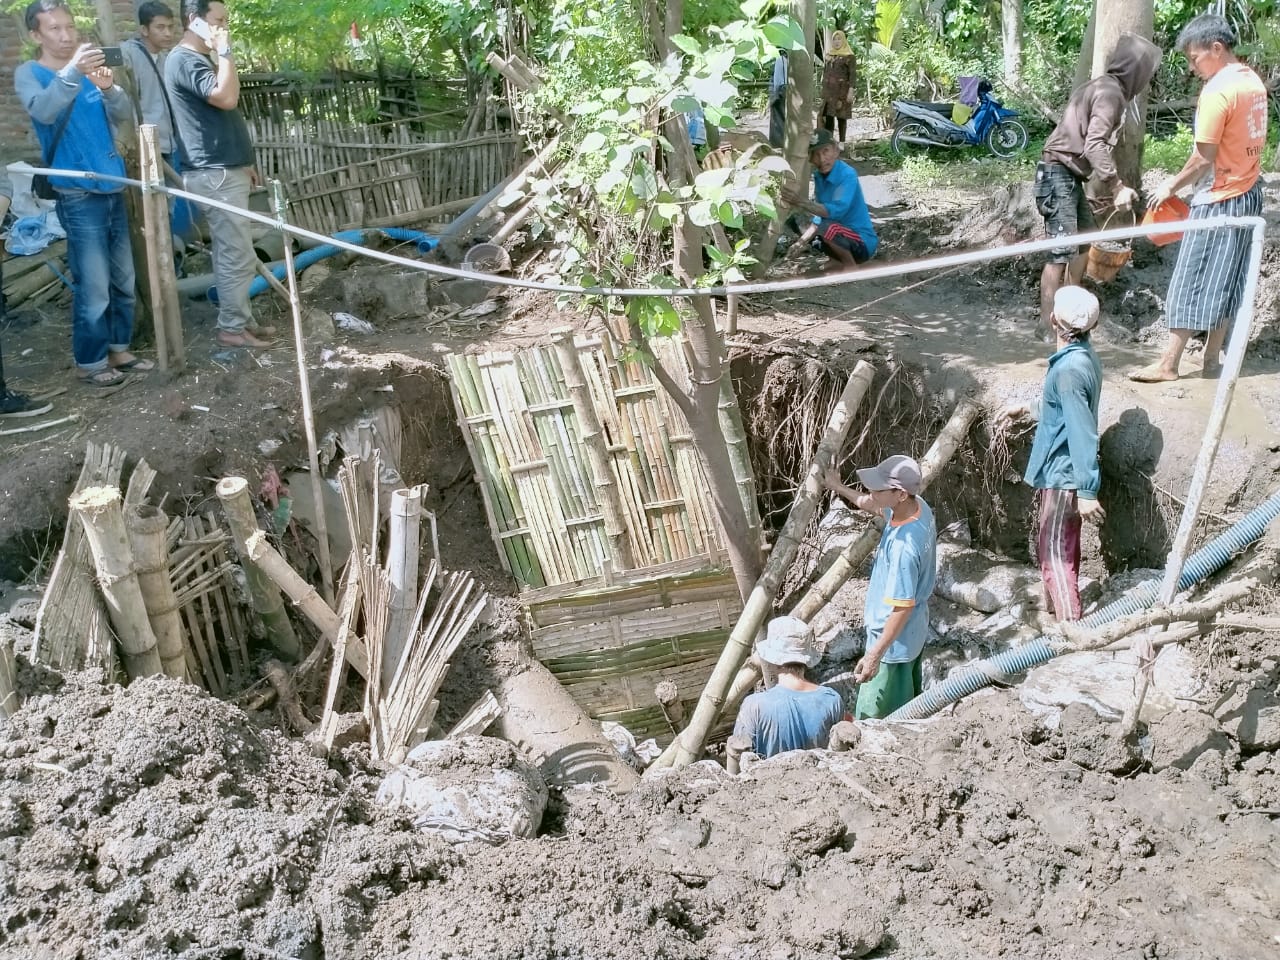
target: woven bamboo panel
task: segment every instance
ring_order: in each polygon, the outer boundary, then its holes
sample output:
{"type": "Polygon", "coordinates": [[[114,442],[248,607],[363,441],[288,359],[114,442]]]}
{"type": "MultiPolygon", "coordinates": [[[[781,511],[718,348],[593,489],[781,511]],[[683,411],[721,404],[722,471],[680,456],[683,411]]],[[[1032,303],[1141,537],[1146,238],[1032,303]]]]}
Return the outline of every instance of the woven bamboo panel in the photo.
{"type": "MultiPolygon", "coordinates": [[[[476,468],[499,557],[526,589],[567,585],[593,586],[626,580],[627,570],[611,552],[581,431],[553,348],[537,347],[514,354],[451,355],[448,359],[458,416],[476,468]]],[[[574,343],[582,361],[590,397],[601,423],[621,501],[634,569],[654,577],[656,567],[694,559],[684,571],[724,567],[722,536],[705,492],[708,488],[683,417],[642,364],[620,359],[610,343],[579,337],[574,343]]],[[[688,377],[679,343],[664,340],[655,346],[667,367],[688,377]]]]}

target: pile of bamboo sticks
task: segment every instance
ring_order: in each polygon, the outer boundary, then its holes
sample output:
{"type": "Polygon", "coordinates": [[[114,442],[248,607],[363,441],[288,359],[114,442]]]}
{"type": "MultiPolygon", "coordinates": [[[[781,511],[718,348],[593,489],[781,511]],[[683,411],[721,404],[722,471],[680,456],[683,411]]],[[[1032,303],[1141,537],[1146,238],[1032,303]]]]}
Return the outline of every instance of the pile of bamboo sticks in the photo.
{"type": "Polygon", "coordinates": [[[8,308],[13,309],[25,305],[29,306],[61,299],[68,300],[70,296],[70,272],[67,259],[66,240],[58,240],[39,254],[5,259],[3,293],[8,308]]]}

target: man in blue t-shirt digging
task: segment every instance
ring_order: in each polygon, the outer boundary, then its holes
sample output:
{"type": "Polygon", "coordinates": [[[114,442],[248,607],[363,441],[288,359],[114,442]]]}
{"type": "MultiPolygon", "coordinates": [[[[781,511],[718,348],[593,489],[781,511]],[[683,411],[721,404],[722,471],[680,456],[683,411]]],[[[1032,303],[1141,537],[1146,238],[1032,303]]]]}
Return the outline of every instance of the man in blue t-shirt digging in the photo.
{"type": "Polygon", "coordinates": [[[840,148],[830,130],[816,130],[810,141],[809,160],[813,167],[814,201],[788,184],[781,190],[781,198],[796,209],[812,215],[812,223],[805,229],[791,249],[802,252],[815,237],[819,239],[823,250],[830,259],[827,270],[848,270],[868,261],[876,252],[878,241],[863,194],[858,175],[852,166],[840,159],[840,148]]]}
{"type": "Polygon", "coordinates": [[[768,690],[750,695],[744,700],[735,725],[734,733],[751,739],[751,751],[765,758],[787,751],[825,747],[832,727],[844,718],[844,709],[841,695],[832,688],[815,684],[807,678],[807,670],[817,664],[821,657],[811,628],[801,620],[791,617],[778,617],[770,622],[765,640],[757,645],[756,656],[777,670],[778,683],[768,690]]]}
{"type": "Polygon", "coordinates": [[[827,472],[826,486],[859,509],[883,516],[887,521],[875,554],[864,610],[866,651],[855,666],[854,677],[860,684],[855,711],[855,719],[883,718],[922,693],[921,655],[928,633],[928,600],[934,585],[936,570],[936,528],[932,510],[919,494],[923,483],[919,464],[910,457],[894,454],[875,467],[857,470],[858,478],[868,493],[860,493],[842,483],[834,470],[827,472]]]}

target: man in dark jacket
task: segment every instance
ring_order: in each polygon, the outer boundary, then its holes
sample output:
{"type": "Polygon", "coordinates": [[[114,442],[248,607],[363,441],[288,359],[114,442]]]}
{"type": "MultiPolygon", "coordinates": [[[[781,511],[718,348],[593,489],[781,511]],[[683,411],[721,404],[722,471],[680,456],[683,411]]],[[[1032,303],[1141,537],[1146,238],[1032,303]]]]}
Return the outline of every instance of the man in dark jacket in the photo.
{"type": "MultiPolygon", "coordinates": [[[[1095,225],[1085,189],[1086,180],[1096,178],[1098,199],[1109,198],[1115,209],[1130,209],[1137,198],[1137,184],[1127,185],[1121,182],[1113,153],[1122,128],[1126,106],[1147,88],[1161,61],[1161,48],[1138,35],[1123,33],[1107,64],[1107,72],[1075,90],[1068,102],[1062,119],[1047,140],[1035,176],[1035,200],[1049,236],[1060,237],[1086,231],[1095,225]]],[[[1071,245],[1055,249],[1041,274],[1041,319],[1048,328],[1055,292],[1065,283],[1079,283],[1085,268],[1084,251],[1071,245]]]]}
{"type": "Polygon", "coordinates": [[[1005,410],[999,418],[1003,428],[1015,421],[1030,417],[1038,422],[1024,480],[1036,489],[1039,500],[1037,550],[1049,610],[1059,621],[1078,620],[1082,614],[1078,583],[1082,518],[1100,524],[1106,515],[1097,498],[1101,480],[1098,457],[1099,441],[1098,422],[1102,374],[1099,361],[1088,336],[1099,320],[1099,303],[1094,295],[1080,286],[1063,286],[1057,291],[1050,321],[1056,343],[1037,410],[1018,405],[1005,410]]]}

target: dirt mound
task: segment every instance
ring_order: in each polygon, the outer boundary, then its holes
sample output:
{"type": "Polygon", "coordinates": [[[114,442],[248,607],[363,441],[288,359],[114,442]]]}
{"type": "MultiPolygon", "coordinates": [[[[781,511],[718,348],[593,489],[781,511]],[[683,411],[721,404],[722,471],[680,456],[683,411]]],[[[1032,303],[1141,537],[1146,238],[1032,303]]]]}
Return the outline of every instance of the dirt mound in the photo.
{"type": "Polygon", "coordinates": [[[33,697],[0,735],[0,957],[378,958],[403,956],[501,958],[812,958],[877,956],[1202,957],[1262,955],[1270,946],[1280,895],[1265,866],[1280,856],[1280,840],[1269,817],[1280,798],[1280,766],[1273,751],[1237,749],[1230,724],[1183,724],[1171,749],[1180,757],[1209,752],[1219,763],[1159,764],[1161,772],[1111,776],[1113,755],[1134,756],[1118,727],[1084,716],[1052,733],[1031,721],[1006,692],[980,697],[927,725],[869,729],[860,754],[795,754],[755,765],[739,780],[708,763],[650,780],[625,799],[588,787],[555,796],[540,837],[501,845],[446,845],[413,832],[405,818],[371,803],[376,779],[356,746],[328,765],[299,743],[258,728],[239,709],[157,677],[121,690],[70,680],[59,694],[33,697]],[[1194,899],[1196,910],[1167,909],[1194,899]]]}

